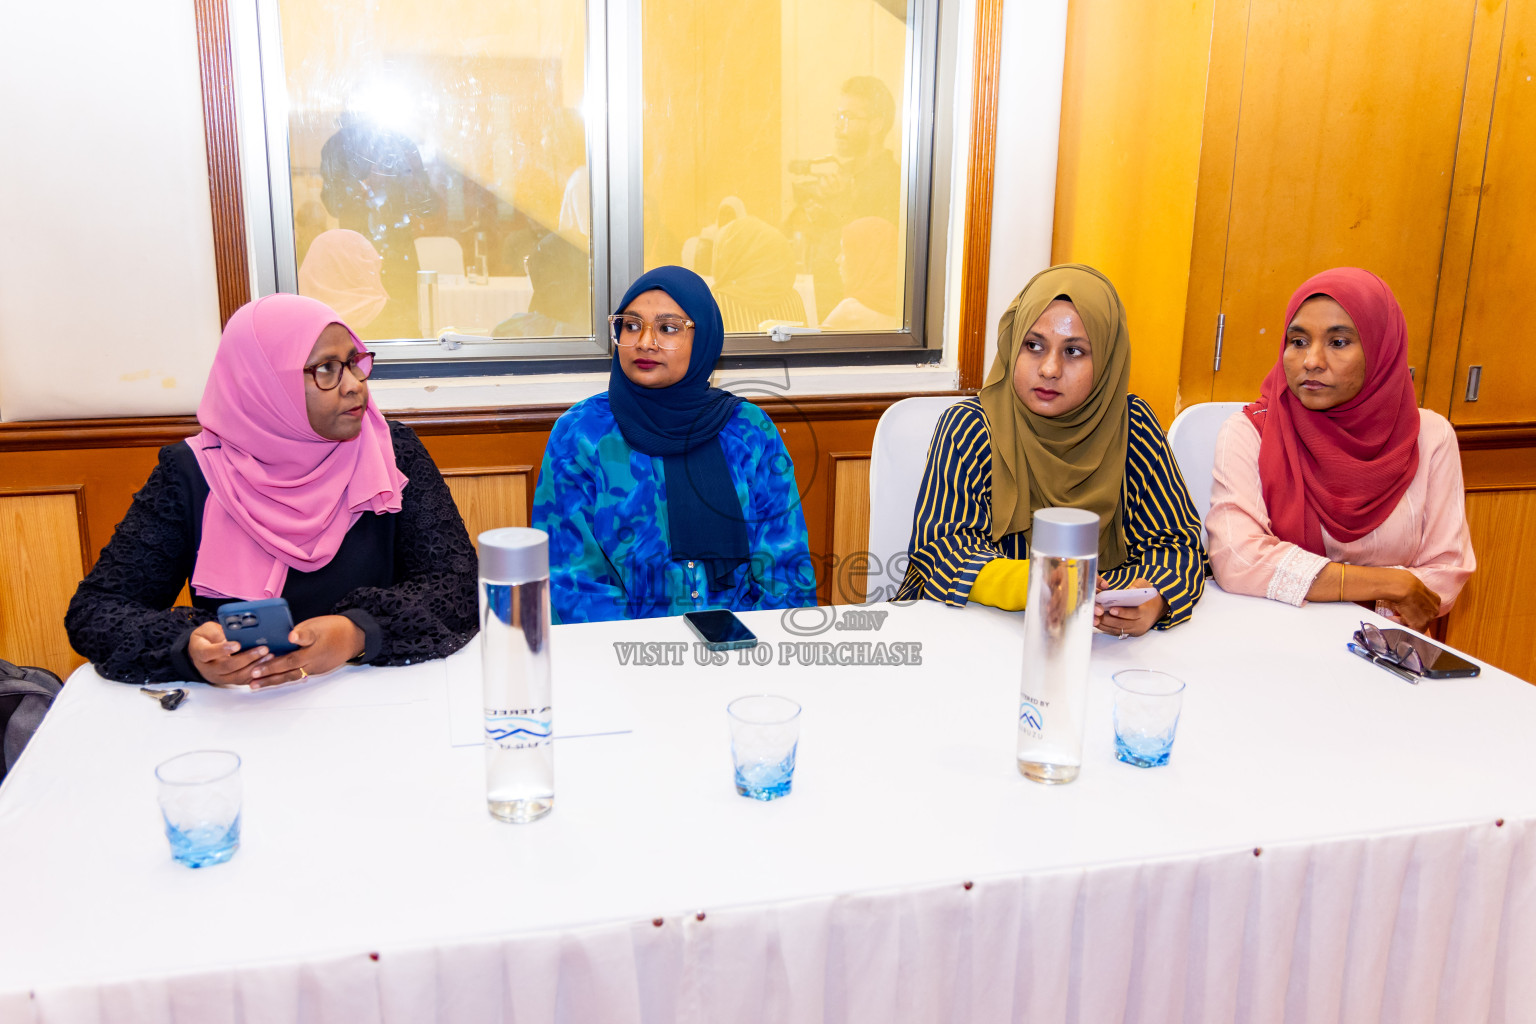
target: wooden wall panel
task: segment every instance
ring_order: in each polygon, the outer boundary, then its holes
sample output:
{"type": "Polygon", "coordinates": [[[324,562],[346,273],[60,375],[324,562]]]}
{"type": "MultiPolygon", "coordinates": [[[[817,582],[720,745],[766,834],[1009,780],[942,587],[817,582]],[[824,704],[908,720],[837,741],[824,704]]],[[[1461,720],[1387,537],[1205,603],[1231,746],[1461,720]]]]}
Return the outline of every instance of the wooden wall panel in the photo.
{"type": "Polygon", "coordinates": [[[1536,681],[1536,606],[1521,597],[1536,577],[1536,544],[1528,541],[1536,535],[1536,487],[1513,490],[1473,491],[1467,495],[1467,516],[1479,565],[1448,618],[1446,641],[1528,681],[1536,681]]]}
{"type": "Polygon", "coordinates": [[[0,656],[14,663],[41,666],[65,677],[84,660],[72,651],[64,635],[63,620],[67,606],[84,571],[81,543],[81,493],[76,487],[50,490],[0,490],[0,550],[6,553],[6,571],[0,574],[0,656]]]}
{"type": "Polygon", "coordinates": [[[1134,355],[1131,362],[1131,390],[1147,400],[1164,423],[1171,422],[1177,393],[1191,245],[1202,156],[1202,118],[1208,101],[1218,105],[1238,89],[1224,90],[1214,69],[1207,89],[1207,62],[1213,53],[1213,0],[1174,4],[1119,0],[1073,0],[1069,4],[1051,262],[1084,262],[1101,270],[1113,282],[1125,306],[1134,355]]]}
{"type": "Polygon", "coordinates": [[[89,569],[131,503],[132,495],[144,484],[157,461],[157,448],[137,448],[73,449],[61,451],[0,451],[0,480],[6,488],[34,490],[41,488],[81,488],[85,511],[80,543],[85,553],[85,569],[89,569]]]}
{"type": "Polygon", "coordinates": [[[865,601],[870,589],[866,569],[875,573],[877,587],[883,579],[882,568],[868,565],[869,487],[870,453],[837,453],[832,456],[833,474],[833,499],[830,511],[829,533],[836,566],[829,596],[834,604],[857,604],[865,601]]]}
{"type": "Polygon", "coordinates": [[[1536,1],[1510,2],[1504,34],[1476,227],[1455,378],[1451,393],[1451,419],[1455,424],[1536,423],[1536,364],[1529,358],[1526,332],[1530,283],[1536,271],[1536,248],[1531,245],[1532,228],[1536,225],[1536,190],[1532,186],[1532,163],[1536,158],[1536,1]],[[1482,367],[1478,400],[1467,401],[1467,379],[1472,366],[1482,367]]]}
{"type": "Polygon", "coordinates": [[[1489,138],[1499,66],[1499,52],[1504,36],[1508,5],[1505,0],[1483,0],[1475,15],[1455,164],[1426,369],[1417,376],[1422,406],[1449,416],[1457,377],[1456,368],[1487,163],[1489,138]]]}
{"type": "Polygon", "coordinates": [[[1294,289],[1313,273],[1334,266],[1368,267],[1391,284],[1408,320],[1409,362],[1424,372],[1447,219],[1475,6],[1474,0],[1422,5],[1350,4],[1317,5],[1313,0],[1257,0],[1251,6],[1225,252],[1220,312],[1226,315],[1221,367],[1214,377],[1213,400],[1251,400],[1280,351],[1285,304],[1294,289]]]}
{"type": "Polygon", "coordinates": [[[453,468],[445,470],[443,475],[471,538],[478,548],[478,534],[493,528],[529,525],[529,498],[531,467],[525,466],[497,468],[453,468]]]}

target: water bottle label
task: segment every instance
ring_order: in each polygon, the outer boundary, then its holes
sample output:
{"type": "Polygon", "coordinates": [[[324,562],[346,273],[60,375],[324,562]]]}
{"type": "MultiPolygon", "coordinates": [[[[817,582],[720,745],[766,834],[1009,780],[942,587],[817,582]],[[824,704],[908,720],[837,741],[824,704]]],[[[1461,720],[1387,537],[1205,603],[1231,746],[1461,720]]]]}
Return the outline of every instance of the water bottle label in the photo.
{"type": "Polygon", "coordinates": [[[1019,726],[1022,731],[1034,739],[1043,739],[1045,715],[1049,702],[1031,696],[1027,694],[1021,694],[1019,721],[1019,726]]]}
{"type": "Polygon", "coordinates": [[[551,707],[506,709],[485,708],[485,729],[487,741],[504,750],[513,750],[544,746],[551,742],[552,732],[552,720],[551,707]]]}

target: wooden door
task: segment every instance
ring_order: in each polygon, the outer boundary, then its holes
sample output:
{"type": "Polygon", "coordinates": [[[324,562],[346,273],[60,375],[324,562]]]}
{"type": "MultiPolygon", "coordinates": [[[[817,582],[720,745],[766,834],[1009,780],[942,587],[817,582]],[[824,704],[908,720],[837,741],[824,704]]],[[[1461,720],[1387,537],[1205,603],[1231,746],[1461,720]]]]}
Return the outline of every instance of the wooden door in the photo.
{"type": "MultiPolygon", "coordinates": [[[[1224,254],[1218,311],[1225,314],[1219,371],[1213,373],[1210,400],[1250,400],[1279,354],[1285,305],[1293,290],[1315,272],[1335,266],[1361,266],[1380,274],[1394,290],[1408,319],[1410,358],[1422,386],[1451,188],[1475,3],[1469,0],[1418,3],[1319,3],[1315,0],[1253,0],[1250,6],[1224,254]]],[[[1190,316],[1208,316],[1211,337],[1218,326],[1210,310],[1191,307],[1190,316]]],[[[1188,338],[1202,329],[1194,322],[1188,338]]]]}
{"type": "Polygon", "coordinates": [[[1508,4],[1469,278],[1451,404],[1451,418],[1457,425],[1536,423],[1536,360],[1531,357],[1531,343],[1536,334],[1529,299],[1536,287],[1536,247],[1531,236],[1536,225],[1536,0],[1512,0],[1508,4]],[[1468,401],[1469,375],[1480,366],[1475,400],[1468,401]]]}

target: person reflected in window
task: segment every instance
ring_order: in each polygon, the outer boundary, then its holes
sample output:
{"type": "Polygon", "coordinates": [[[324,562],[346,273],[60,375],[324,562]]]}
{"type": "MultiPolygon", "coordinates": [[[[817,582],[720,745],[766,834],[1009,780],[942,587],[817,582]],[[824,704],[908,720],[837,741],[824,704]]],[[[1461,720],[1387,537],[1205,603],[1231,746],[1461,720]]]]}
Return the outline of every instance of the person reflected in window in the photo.
{"type": "Polygon", "coordinates": [[[1228,419],[1217,437],[1208,528],[1215,581],[1225,590],[1301,605],[1308,601],[1375,601],[1380,612],[1420,631],[1449,610],[1476,566],[1466,516],[1460,456],[1454,431],[1443,415],[1418,407],[1408,362],[1406,318],[1388,285],[1374,274],[1355,267],[1321,272],[1301,285],[1288,302],[1281,352],[1256,401],[1228,419]]]}
{"type": "Polygon", "coordinates": [[[1187,622],[1203,591],[1206,563],[1198,515],[1156,416],[1146,402],[1127,391],[1131,356],[1124,309],[1111,282],[1091,267],[1063,264],[1034,276],[1000,319],[998,354],[980,393],[949,408],[940,418],[929,451],[914,517],[909,568],[897,600],[926,598],[961,607],[971,601],[1009,610],[1022,610],[1027,599],[1029,553],[1034,511],[1048,507],[1082,508],[1100,515],[1099,589],[1155,588],[1157,596],[1139,606],[1095,609],[1095,626],[1120,636],[1135,636],[1187,622]]]}
{"type": "Polygon", "coordinates": [[[416,144],[402,133],[385,129],[351,112],[341,114],[338,129],[321,148],[322,202],[341,227],[363,235],[382,257],[381,279],[391,299],[369,333],[381,338],[413,338],[421,336],[417,315],[417,260],[413,240],[424,232],[426,219],[440,213],[441,199],[432,189],[416,144]]]}
{"type": "Polygon", "coordinates": [[[558,623],[674,615],[707,608],[744,610],[814,605],[815,580],[793,464],[773,423],[754,405],[708,384],[725,339],[721,313],[703,279],[682,267],[668,266],[648,271],[632,284],[608,325],[615,348],[608,391],[575,404],[553,427],[539,474],[531,522],[549,534],[552,609],[558,623]]]}
{"type": "Polygon", "coordinates": [[[316,299],[332,308],[341,320],[356,331],[361,331],[370,325],[384,308],[389,298],[381,279],[382,259],[366,238],[356,232],[344,229],[324,231],[313,240],[299,269],[298,280],[300,294],[316,299]]]}
{"type": "Polygon", "coordinates": [[[747,216],[745,205],[739,197],[732,195],[722,199],[718,208],[716,221],[704,227],[697,236],[686,239],[682,246],[680,262],[686,268],[707,277],[712,274],[714,246],[721,230],[733,221],[747,216]]]}
{"type": "Polygon", "coordinates": [[[856,220],[843,229],[839,268],[846,295],[820,325],[826,330],[849,331],[891,331],[901,328],[902,295],[901,258],[898,232],[895,224],[880,218],[869,217],[856,220]]]}
{"type": "Polygon", "coordinates": [[[395,665],[446,656],[464,645],[477,631],[477,558],[455,504],[429,454],[408,426],[385,422],[366,385],[373,358],[333,310],[312,298],[274,293],[236,310],[223,334],[198,411],[201,434],[162,449],[157,466],[70,603],[65,622],[72,645],[107,678],[134,683],[203,680],[218,686],[272,686],[331,671],[348,662],[395,665]],[[227,601],[284,597],[296,624],[289,638],[300,650],[278,657],[259,647],[243,652],[223,634],[215,612],[227,601]],[[190,581],[191,606],[174,606],[179,594],[190,581]]]}
{"type": "Polygon", "coordinates": [[[549,233],[526,259],[526,269],[533,290],[528,311],[512,315],[493,329],[494,337],[580,337],[590,335],[591,273],[588,254],[557,233],[549,233]]]}
{"type": "Polygon", "coordinates": [[[782,321],[802,325],[806,322],[804,303],[795,288],[795,264],[790,243],[784,235],[757,217],[749,215],[733,219],[720,230],[714,247],[713,264],[713,290],[722,312],[726,332],[753,333],[760,331],[763,321],[782,321]]]}
{"type": "Polygon", "coordinates": [[[896,106],[890,89],[879,77],[857,75],[845,81],[838,96],[834,128],[834,154],[829,158],[791,162],[797,206],[789,217],[789,232],[805,237],[807,266],[814,279],[816,307],[820,310],[831,310],[845,296],[837,265],[843,226],[863,217],[875,217],[898,223],[901,188],[901,165],[884,143],[895,125],[896,106]]]}

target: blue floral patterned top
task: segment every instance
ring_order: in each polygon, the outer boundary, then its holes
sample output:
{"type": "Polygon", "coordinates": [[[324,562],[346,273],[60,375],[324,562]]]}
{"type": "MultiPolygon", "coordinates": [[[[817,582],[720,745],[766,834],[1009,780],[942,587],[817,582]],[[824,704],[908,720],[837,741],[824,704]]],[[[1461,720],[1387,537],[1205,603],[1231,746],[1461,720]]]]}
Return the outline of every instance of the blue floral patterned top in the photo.
{"type": "Polygon", "coordinates": [[[746,521],[751,561],[735,569],[730,587],[713,590],[705,562],[673,561],[670,549],[664,459],[638,453],[623,439],[605,392],[576,404],[557,420],[547,444],[535,494],[532,525],[548,533],[553,621],[564,623],[675,615],[707,608],[725,608],[738,611],[808,606],[816,604],[814,570],[792,462],[774,425],[753,403],[742,402],[718,435],[746,521]]]}

